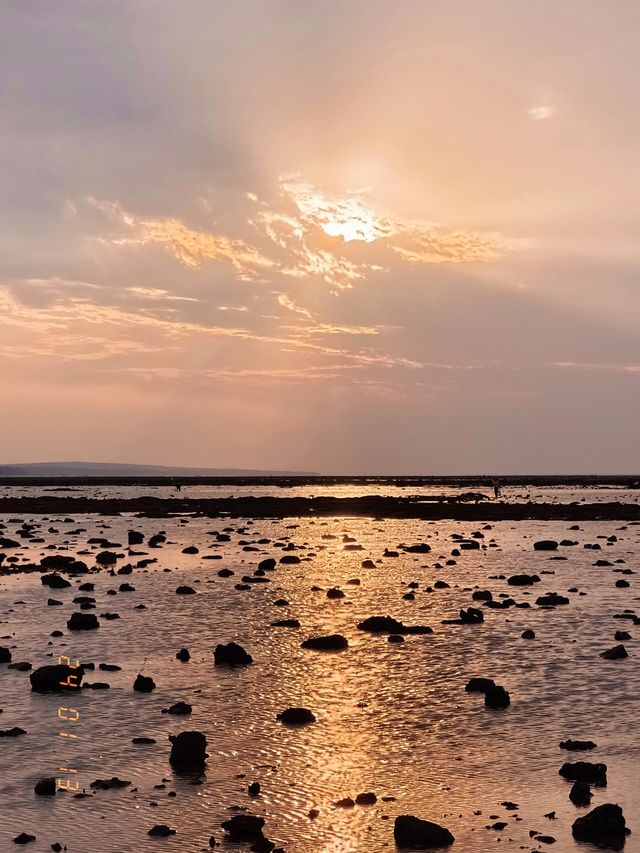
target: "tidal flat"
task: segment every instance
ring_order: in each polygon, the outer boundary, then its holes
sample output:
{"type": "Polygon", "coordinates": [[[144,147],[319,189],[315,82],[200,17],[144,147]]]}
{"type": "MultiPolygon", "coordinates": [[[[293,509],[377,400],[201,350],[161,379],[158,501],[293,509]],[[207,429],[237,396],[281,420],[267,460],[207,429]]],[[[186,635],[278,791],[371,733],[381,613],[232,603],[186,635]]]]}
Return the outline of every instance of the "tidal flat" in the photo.
{"type": "Polygon", "coordinates": [[[640,525],[623,520],[483,521],[356,517],[216,518],[180,514],[159,518],[96,514],[48,515],[0,515],[0,644],[11,656],[1,667],[0,730],[25,732],[0,738],[0,849],[12,850],[21,833],[37,837],[26,849],[49,850],[57,842],[73,853],[167,850],[251,849],[230,845],[222,824],[241,814],[264,818],[263,837],[288,853],[358,853],[396,849],[394,821],[407,814],[445,827],[456,839],[450,849],[463,851],[526,850],[590,851],[571,836],[574,821],[602,803],[620,804],[631,832],[624,851],[640,852],[639,758],[640,670],[638,666],[640,525]],[[61,694],[32,691],[31,677],[39,668],[56,663],[62,655],[84,666],[81,688],[61,694]],[[577,806],[568,798],[574,782],[559,773],[565,762],[606,764],[606,784],[589,784],[590,805],[577,806]],[[205,735],[207,759],[202,767],[180,768],[171,763],[171,736],[193,730],[205,735]],[[491,708],[488,692],[466,690],[473,678],[491,679],[509,695],[509,705],[491,708]],[[79,790],[40,796],[33,788],[46,778],[73,778],[79,790]],[[217,646],[239,644],[252,660],[233,667],[214,657],[217,646]],[[303,725],[289,725],[283,711],[303,707],[314,718],[303,725]],[[74,707],[80,716],[72,722],[60,720],[58,707],[74,707]],[[149,693],[133,688],[139,675],[153,680],[149,693]],[[585,752],[565,748],[571,740],[595,744],[585,752]],[[628,656],[601,657],[621,645],[628,656]],[[539,541],[558,543],[552,550],[536,550],[539,541]],[[172,834],[148,835],[158,825],[172,834]],[[188,661],[175,657],[186,648],[188,661]]]}

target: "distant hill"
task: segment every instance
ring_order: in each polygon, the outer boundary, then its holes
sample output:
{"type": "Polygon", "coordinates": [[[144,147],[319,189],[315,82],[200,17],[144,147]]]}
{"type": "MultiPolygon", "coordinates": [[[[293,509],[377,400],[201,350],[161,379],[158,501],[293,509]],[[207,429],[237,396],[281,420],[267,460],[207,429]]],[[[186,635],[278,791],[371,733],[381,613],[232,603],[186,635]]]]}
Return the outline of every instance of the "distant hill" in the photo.
{"type": "Polygon", "coordinates": [[[313,476],[313,472],[277,471],[251,469],[178,467],[115,463],[81,462],[44,462],[40,463],[8,464],[0,466],[0,477],[32,477],[36,478],[49,477],[55,478],[66,477],[185,477],[236,477],[255,476],[259,477],[270,476],[313,476]]]}

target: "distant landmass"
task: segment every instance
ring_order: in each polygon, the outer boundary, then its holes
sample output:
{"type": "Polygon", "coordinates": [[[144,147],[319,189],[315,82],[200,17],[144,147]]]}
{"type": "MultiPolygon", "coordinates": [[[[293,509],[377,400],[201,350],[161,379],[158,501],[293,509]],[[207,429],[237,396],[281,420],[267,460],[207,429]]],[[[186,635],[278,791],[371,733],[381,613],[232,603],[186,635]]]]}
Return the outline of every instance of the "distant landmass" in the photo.
{"type": "Polygon", "coordinates": [[[33,477],[37,478],[48,477],[56,478],[67,477],[79,478],[85,477],[222,477],[315,476],[314,472],[224,468],[205,468],[162,466],[119,463],[77,462],[42,462],[36,463],[10,464],[0,465],[0,477],[33,477]]]}

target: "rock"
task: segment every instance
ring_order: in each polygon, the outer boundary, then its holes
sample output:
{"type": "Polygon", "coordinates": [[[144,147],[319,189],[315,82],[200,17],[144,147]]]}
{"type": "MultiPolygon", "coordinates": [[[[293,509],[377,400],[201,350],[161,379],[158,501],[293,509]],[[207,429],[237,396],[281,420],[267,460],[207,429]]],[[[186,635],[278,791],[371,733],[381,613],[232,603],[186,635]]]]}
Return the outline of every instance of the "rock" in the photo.
{"type": "Polygon", "coordinates": [[[168,709],[163,709],[162,713],[166,713],[172,715],[190,715],[192,712],[192,706],[185,702],[181,701],[171,705],[168,709]]]}
{"type": "Polygon", "coordinates": [[[0,663],[9,663],[12,659],[12,655],[11,650],[7,647],[0,646],[0,663]]]}
{"type": "Polygon", "coordinates": [[[375,793],[371,792],[365,792],[357,795],[354,802],[358,805],[374,805],[377,801],[377,797],[375,793]]]}
{"type": "Polygon", "coordinates": [[[399,849],[410,849],[437,848],[452,845],[455,839],[453,835],[445,828],[435,823],[423,820],[410,815],[402,815],[395,818],[394,831],[394,840],[399,849]]]}
{"type": "Polygon", "coordinates": [[[190,654],[187,648],[181,648],[176,654],[176,658],[182,662],[186,662],[190,660],[190,654]]]}
{"type": "Polygon", "coordinates": [[[296,619],[285,619],[281,620],[277,620],[269,624],[273,627],[298,628],[300,627],[300,622],[296,619]]]}
{"type": "Polygon", "coordinates": [[[177,586],[176,593],[178,595],[196,595],[196,590],[189,586],[185,585],[177,586]]]}
{"type": "Polygon", "coordinates": [[[34,787],[35,794],[39,796],[51,796],[56,794],[56,782],[55,777],[49,777],[38,780],[34,787]]]}
{"type": "Polygon", "coordinates": [[[492,679],[480,677],[475,677],[470,679],[465,687],[465,692],[478,692],[485,693],[489,690],[494,689],[496,686],[494,680],[492,679]]]}
{"type": "Polygon", "coordinates": [[[100,627],[97,616],[91,613],[74,612],[68,620],[67,623],[67,628],[70,630],[90,630],[97,629],[100,627]]]}
{"type": "Polygon", "coordinates": [[[115,776],[108,779],[97,779],[90,783],[90,788],[97,790],[107,790],[118,789],[127,787],[132,784],[130,780],[122,780],[115,776]]]}
{"type": "Polygon", "coordinates": [[[494,686],[485,691],[485,706],[490,709],[504,709],[510,705],[510,696],[507,690],[503,687],[499,685],[494,686]]]}
{"type": "Polygon", "coordinates": [[[296,555],[285,555],[281,557],[279,562],[282,564],[296,564],[300,563],[300,558],[296,555]]]}
{"type": "Polygon", "coordinates": [[[600,654],[600,657],[607,660],[617,660],[626,658],[629,656],[627,651],[624,645],[620,644],[600,654]]]}
{"type": "Polygon", "coordinates": [[[172,745],[170,757],[170,762],[173,767],[180,770],[199,770],[204,767],[207,756],[206,750],[207,742],[205,735],[198,731],[185,731],[175,735],[168,736],[172,745]]]}
{"type": "Polygon", "coordinates": [[[315,716],[309,709],[298,707],[293,707],[286,709],[277,715],[276,719],[286,725],[291,725],[298,726],[311,724],[316,722],[315,716]]]}
{"type": "Polygon", "coordinates": [[[166,837],[176,834],[176,830],[172,829],[167,825],[163,824],[154,825],[148,832],[148,835],[154,837],[166,837]]]}
{"type": "Polygon", "coordinates": [[[18,737],[27,733],[25,729],[15,726],[13,728],[5,730],[0,730],[0,738],[9,737],[18,737]]]}
{"type": "Polygon", "coordinates": [[[357,624],[358,630],[374,633],[401,633],[404,629],[403,623],[389,616],[371,616],[357,624]]]}
{"type": "Polygon", "coordinates": [[[482,611],[476,608],[470,607],[469,608],[460,610],[459,614],[461,624],[472,625],[483,623],[484,619],[484,615],[482,611]]]}
{"type": "Polygon", "coordinates": [[[314,637],[309,638],[301,643],[301,648],[324,651],[340,651],[348,648],[348,640],[342,635],[337,634],[333,635],[314,637]]]}
{"type": "Polygon", "coordinates": [[[564,741],[560,742],[560,748],[571,751],[588,751],[597,748],[596,742],[590,741],[585,741],[568,739],[564,741]]]}
{"type": "Polygon", "coordinates": [[[507,583],[512,586],[530,586],[541,581],[539,575],[518,574],[512,576],[507,579],[507,583]]]}
{"type": "Polygon", "coordinates": [[[133,530],[128,530],[128,545],[138,545],[144,543],[144,535],[140,532],[133,530]]]}
{"type": "Polygon", "coordinates": [[[276,560],[272,558],[267,558],[263,560],[258,564],[258,569],[265,571],[273,571],[276,567],[276,560]]]}
{"type": "Polygon", "coordinates": [[[151,745],[157,742],[155,738],[140,736],[142,737],[134,737],[131,742],[135,745],[151,745]]]}
{"type": "Polygon", "coordinates": [[[607,765],[603,763],[579,762],[565,762],[558,773],[569,781],[581,781],[603,787],[607,785],[607,765]]]}
{"type": "Polygon", "coordinates": [[[404,548],[405,552],[410,553],[428,553],[431,551],[431,547],[426,543],[419,543],[419,544],[408,546],[404,548]]]}
{"type": "Polygon", "coordinates": [[[155,689],[156,685],[152,677],[143,676],[140,672],[136,677],[133,686],[133,691],[144,693],[150,693],[155,689]]]}
{"type": "Polygon", "coordinates": [[[345,593],[336,587],[328,589],[327,594],[327,598],[332,599],[341,599],[345,598],[345,593]]]}
{"type": "Polygon", "coordinates": [[[42,693],[75,691],[80,687],[84,673],[84,669],[82,665],[74,668],[65,664],[43,666],[37,669],[30,675],[31,688],[33,692],[42,693]]]}
{"type": "Polygon", "coordinates": [[[261,788],[259,782],[252,782],[248,787],[248,792],[249,796],[254,797],[259,796],[261,788]]]}
{"type": "Polygon", "coordinates": [[[229,834],[227,840],[231,842],[241,842],[254,843],[260,841],[264,838],[263,833],[263,828],[266,821],[262,818],[248,814],[235,815],[221,824],[222,828],[229,834]]]}
{"type": "Polygon", "coordinates": [[[558,542],[553,540],[541,540],[536,542],[535,542],[533,546],[535,550],[542,551],[552,551],[558,549],[558,542]]]}
{"type": "Polygon", "coordinates": [[[576,840],[610,848],[614,850],[621,850],[624,846],[628,832],[622,810],[618,804],[603,804],[594,809],[586,815],[577,819],[572,826],[572,834],[576,840]]]}
{"type": "Polygon", "coordinates": [[[581,807],[589,805],[592,797],[591,789],[588,783],[577,779],[574,783],[570,791],[569,796],[570,801],[575,805],[581,807]]]}
{"type": "Polygon", "coordinates": [[[199,553],[199,549],[195,546],[188,546],[188,547],[183,548],[182,553],[187,554],[195,554],[199,553]]]}
{"type": "Polygon", "coordinates": [[[562,596],[554,592],[552,592],[543,596],[537,597],[536,604],[540,606],[551,606],[568,605],[571,601],[566,597],[562,596]]]}
{"type": "Polygon", "coordinates": [[[41,583],[46,586],[57,589],[67,588],[71,586],[71,583],[59,574],[55,572],[54,573],[46,574],[41,576],[41,583]]]}
{"type": "Polygon", "coordinates": [[[253,662],[253,658],[245,650],[242,646],[234,642],[226,644],[218,644],[214,651],[214,662],[216,666],[229,666],[231,667],[249,665],[253,662]]]}
{"type": "Polygon", "coordinates": [[[36,840],[36,836],[23,832],[16,836],[13,840],[14,844],[23,845],[27,844],[36,840]]]}
{"type": "Polygon", "coordinates": [[[632,640],[631,634],[625,631],[616,631],[614,635],[614,639],[619,642],[632,640]]]}
{"type": "Polygon", "coordinates": [[[521,635],[521,638],[524,639],[528,640],[535,639],[536,635],[534,631],[530,629],[526,629],[521,635]]]}
{"type": "Polygon", "coordinates": [[[96,563],[103,565],[111,565],[117,563],[118,556],[114,552],[110,551],[103,551],[98,553],[96,557],[96,563]]]}

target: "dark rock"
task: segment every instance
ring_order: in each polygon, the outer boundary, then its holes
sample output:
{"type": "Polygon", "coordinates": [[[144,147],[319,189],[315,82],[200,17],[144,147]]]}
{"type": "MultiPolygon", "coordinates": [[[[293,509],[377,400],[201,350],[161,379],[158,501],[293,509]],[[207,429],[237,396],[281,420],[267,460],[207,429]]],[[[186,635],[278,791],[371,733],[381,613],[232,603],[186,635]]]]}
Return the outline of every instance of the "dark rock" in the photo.
{"type": "Polygon", "coordinates": [[[37,669],[30,675],[30,681],[33,692],[41,693],[56,692],[65,692],[77,690],[80,686],[84,673],[84,669],[82,665],[75,668],[65,664],[57,664],[44,666],[37,669]]]}
{"type": "Polygon", "coordinates": [[[621,850],[624,846],[628,832],[621,807],[616,804],[603,804],[594,809],[586,815],[577,819],[572,826],[573,837],[578,841],[590,843],[602,847],[606,847],[616,850],[621,850]]]}
{"type": "Polygon", "coordinates": [[[588,751],[597,748],[596,742],[590,741],[585,741],[568,739],[564,741],[560,742],[560,748],[571,751],[588,751]]]}
{"type": "Polygon", "coordinates": [[[176,594],[181,595],[196,595],[196,590],[189,586],[185,585],[177,586],[176,594]]]}
{"type": "Polygon", "coordinates": [[[148,832],[148,835],[154,837],[167,837],[176,834],[176,830],[172,829],[167,825],[163,824],[154,825],[148,832]]]}
{"type": "Polygon", "coordinates": [[[624,645],[620,644],[600,654],[600,657],[607,660],[617,660],[626,658],[629,656],[627,651],[624,645]]]}
{"type": "Polygon", "coordinates": [[[553,540],[542,540],[534,543],[534,549],[540,551],[550,551],[558,549],[558,542],[553,540]]]}
{"type": "Polygon", "coordinates": [[[574,783],[570,791],[569,796],[570,801],[575,805],[581,807],[588,806],[593,796],[589,784],[583,781],[577,780],[574,783]]]}
{"type": "Polygon", "coordinates": [[[176,658],[182,662],[186,662],[190,660],[190,654],[187,648],[181,648],[176,654],[176,658]]]}
{"type": "Polygon", "coordinates": [[[39,796],[51,796],[56,794],[56,782],[55,777],[49,777],[38,780],[34,788],[35,794],[39,796]]]}
{"type": "Polygon", "coordinates": [[[469,608],[460,610],[459,614],[461,623],[468,625],[473,625],[482,623],[484,620],[484,615],[482,611],[476,608],[470,607],[469,608]]]}
{"type": "Polygon", "coordinates": [[[103,565],[111,565],[117,563],[118,556],[114,552],[110,551],[103,551],[98,553],[96,557],[96,563],[103,565]]]}
{"type": "Polygon", "coordinates": [[[494,686],[485,691],[485,706],[490,709],[504,709],[510,705],[510,696],[508,692],[505,688],[499,685],[494,686]]]}
{"type": "Polygon", "coordinates": [[[603,763],[579,762],[565,762],[558,773],[569,781],[582,781],[599,786],[603,787],[607,785],[607,765],[603,763]]]}
{"type": "Polygon", "coordinates": [[[324,651],[340,651],[348,648],[348,640],[342,635],[336,634],[309,638],[301,643],[301,648],[324,651]]]}
{"type": "Polygon", "coordinates": [[[90,788],[98,790],[107,790],[118,789],[127,787],[132,784],[130,780],[122,780],[115,776],[108,779],[97,779],[90,783],[90,788]]]}
{"type": "Polygon", "coordinates": [[[71,586],[71,583],[59,574],[55,572],[48,574],[42,575],[41,580],[42,584],[51,588],[58,589],[67,588],[71,586]]]}
{"type": "Polygon", "coordinates": [[[142,737],[134,737],[131,742],[136,745],[151,745],[156,743],[156,739],[149,737],[140,736],[142,737]]]}
{"type": "Polygon", "coordinates": [[[218,644],[214,651],[214,661],[216,666],[229,666],[233,667],[237,666],[250,665],[253,661],[251,655],[247,653],[243,647],[233,642],[226,644],[218,644]]]}
{"type": "Polygon", "coordinates": [[[236,815],[221,824],[222,828],[228,833],[228,841],[233,842],[243,842],[254,843],[263,839],[263,829],[265,822],[263,818],[248,814],[236,815]]]}
{"type": "Polygon", "coordinates": [[[100,627],[96,614],[78,612],[74,612],[68,620],[67,623],[67,628],[71,630],[92,630],[100,627]]]}
{"type": "Polygon", "coordinates": [[[539,575],[517,574],[508,578],[507,583],[512,586],[530,586],[541,581],[539,575]]]}
{"type": "Polygon", "coordinates": [[[140,672],[136,677],[133,686],[133,691],[144,693],[150,693],[155,689],[156,685],[152,677],[143,676],[140,672]]]}
{"type": "Polygon", "coordinates": [[[359,630],[374,633],[402,633],[404,627],[403,623],[389,616],[370,616],[356,625],[359,630]]]}
{"type": "Polygon", "coordinates": [[[296,619],[284,619],[282,620],[277,620],[269,624],[273,627],[298,628],[300,627],[300,622],[296,619]]]}
{"type": "Polygon", "coordinates": [[[16,836],[13,840],[14,844],[23,845],[27,844],[36,840],[36,836],[23,832],[16,836]]]}
{"type": "Polygon", "coordinates": [[[168,708],[163,710],[162,713],[166,713],[172,715],[190,715],[192,712],[192,706],[185,702],[181,701],[176,703],[175,703],[168,708]]]}
{"type": "Polygon", "coordinates": [[[377,801],[377,797],[375,793],[371,792],[366,792],[356,795],[355,801],[357,805],[374,805],[377,801]]]}
{"type": "Polygon", "coordinates": [[[528,640],[535,639],[536,635],[534,631],[530,629],[526,629],[521,635],[521,638],[524,639],[528,640]]]}
{"type": "Polygon", "coordinates": [[[435,823],[423,820],[410,815],[402,815],[395,818],[394,831],[394,839],[398,848],[403,849],[412,849],[437,848],[452,845],[455,839],[453,835],[445,828],[435,823]]]}
{"type": "Polygon", "coordinates": [[[195,546],[188,546],[188,547],[183,548],[182,553],[187,554],[195,554],[199,553],[199,549],[195,546]]]}
{"type": "Polygon", "coordinates": [[[470,679],[465,687],[465,692],[479,692],[484,693],[496,687],[494,680],[492,679],[480,677],[475,677],[470,679]]]}
{"type": "Polygon", "coordinates": [[[571,601],[566,597],[562,596],[554,592],[552,592],[543,596],[537,597],[536,604],[540,606],[549,606],[568,605],[571,601]]]}
{"type": "Polygon", "coordinates": [[[197,770],[203,768],[207,757],[206,749],[207,745],[207,740],[204,734],[198,731],[186,731],[176,735],[172,735],[168,738],[172,744],[170,758],[170,762],[173,767],[180,770],[197,770]]]}
{"type": "Polygon", "coordinates": [[[12,659],[12,655],[11,650],[7,647],[0,646],[0,663],[9,663],[12,659]]]}
{"type": "Polygon", "coordinates": [[[295,726],[311,724],[316,721],[315,715],[308,709],[299,707],[292,707],[285,710],[277,715],[276,719],[285,724],[286,725],[295,725],[295,726]]]}

